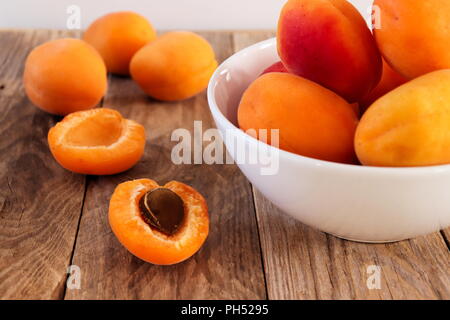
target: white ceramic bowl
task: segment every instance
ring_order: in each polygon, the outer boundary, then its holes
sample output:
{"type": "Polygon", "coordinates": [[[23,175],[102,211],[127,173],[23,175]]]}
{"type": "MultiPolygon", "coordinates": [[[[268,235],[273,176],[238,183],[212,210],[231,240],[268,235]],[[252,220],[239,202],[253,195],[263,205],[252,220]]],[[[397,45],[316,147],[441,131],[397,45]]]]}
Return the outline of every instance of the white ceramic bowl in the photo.
{"type": "Polygon", "coordinates": [[[277,53],[275,39],[270,39],[251,46],[235,54],[221,64],[211,79],[208,88],[208,100],[213,117],[229,152],[234,159],[243,152],[254,156],[263,145],[279,156],[279,171],[272,175],[263,175],[261,170],[264,164],[243,162],[237,164],[250,182],[268,199],[280,209],[306,224],[328,233],[351,240],[367,242],[388,242],[401,240],[437,231],[450,225],[450,165],[414,168],[382,168],[340,164],[304,157],[266,145],[236,128],[237,107],[243,92],[254,79],[270,64],[279,60],[277,53]],[[238,143],[242,143],[244,149],[239,151],[231,145],[226,136],[232,131],[238,143]]]}

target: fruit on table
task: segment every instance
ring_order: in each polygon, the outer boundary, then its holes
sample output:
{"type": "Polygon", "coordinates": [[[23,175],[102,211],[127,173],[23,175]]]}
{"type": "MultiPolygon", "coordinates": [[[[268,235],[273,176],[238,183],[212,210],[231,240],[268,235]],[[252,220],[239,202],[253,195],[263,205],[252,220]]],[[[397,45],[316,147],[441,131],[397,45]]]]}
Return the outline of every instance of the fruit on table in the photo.
{"type": "Polygon", "coordinates": [[[350,103],[357,102],[371,91],[379,82],[381,75],[382,61],[373,36],[359,12],[348,2],[344,0],[289,0],[282,9],[278,24],[277,38],[279,55],[285,66],[290,72],[316,82],[340,95],[350,103]]]}
{"type": "Polygon", "coordinates": [[[36,106],[50,113],[64,115],[77,111],[90,109],[96,106],[104,95],[107,88],[107,73],[105,65],[101,57],[95,49],[84,41],[77,39],[65,38],[50,41],[38,46],[32,50],[26,59],[23,78],[25,90],[28,97],[36,106]]]}
{"type": "Polygon", "coordinates": [[[132,77],[147,94],[154,98],[165,101],[171,101],[182,100],[194,96],[206,88],[210,78],[217,66],[214,52],[210,44],[203,38],[195,33],[189,32],[178,31],[167,33],[151,42],[136,53],[131,62],[130,69],[132,77]]]}
{"type": "Polygon", "coordinates": [[[373,3],[378,9],[380,16],[380,26],[374,29],[374,34],[379,47],[384,57],[393,68],[407,78],[414,78],[436,70],[445,69],[450,69],[450,1],[434,0],[377,0],[373,3]]]}
{"type": "MultiPolygon", "coordinates": [[[[301,155],[318,159],[346,163],[353,163],[356,158],[353,145],[354,135],[358,120],[356,115],[350,104],[333,92],[309,80],[287,73],[268,73],[255,80],[244,93],[238,109],[238,122],[241,129],[245,131],[253,128],[257,132],[261,129],[279,129],[279,148],[301,155]]],[[[269,145],[272,140],[268,139],[269,145]]]]}
{"type": "Polygon", "coordinates": [[[355,146],[358,158],[364,165],[397,167],[406,166],[420,166],[450,164],[450,70],[440,70],[425,75],[415,79],[397,88],[376,101],[366,112],[362,118],[356,132],[355,141],[355,146]]]}
{"type": "Polygon", "coordinates": [[[145,131],[144,127],[132,120],[124,119],[118,111],[105,108],[98,108],[89,110],[71,113],[49,130],[48,141],[51,152],[58,163],[64,168],[77,173],[97,175],[104,175],[115,174],[127,170],[136,164],[143,155],[145,144],[145,131]]]}
{"type": "Polygon", "coordinates": [[[288,73],[288,71],[285,67],[281,61],[279,61],[266,68],[261,74],[261,75],[272,72],[281,72],[288,73]]]}
{"type": "Polygon", "coordinates": [[[83,35],[83,39],[97,49],[100,54],[103,58],[109,72],[122,75],[128,75],[130,62],[135,53],[144,46],[156,38],[156,33],[150,22],[144,17],[136,13],[127,11],[125,12],[114,12],[101,17],[94,21],[88,28],[83,35]]]}
{"type": "Polygon", "coordinates": [[[383,59],[383,68],[382,77],[379,83],[360,103],[360,109],[363,114],[367,108],[374,102],[379,98],[403,84],[409,80],[402,76],[396,71],[383,59]]]}
{"type": "Polygon", "coordinates": [[[140,179],[122,183],[117,186],[111,198],[109,208],[109,222],[113,232],[121,244],[133,254],[144,261],[160,265],[168,265],[178,263],[187,259],[197,252],[206,240],[209,230],[209,220],[206,202],[202,195],[191,187],[180,182],[172,181],[163,186],[159,186],[155,181],[148,179],[140,179]]]}

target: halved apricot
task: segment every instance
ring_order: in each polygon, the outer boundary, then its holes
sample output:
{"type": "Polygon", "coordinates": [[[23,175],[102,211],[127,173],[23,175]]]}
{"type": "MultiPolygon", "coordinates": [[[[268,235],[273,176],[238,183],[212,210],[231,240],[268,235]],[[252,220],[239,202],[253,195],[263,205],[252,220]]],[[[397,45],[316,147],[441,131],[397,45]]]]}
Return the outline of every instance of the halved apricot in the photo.
{"type": "Polygon", "coordinates": [[[109,222],[113,232],[121,244],[135,256],[152,264],[167,265],[178,263],[187,259],[196,253],[204,243],[209,232],[209,220],[206,202],[202,195],[191,187],[180,182],[172,181],[163,186],[150,179],[139,179],[122,183],[117,186],[111,198],[109,208],[109,222]]]}
{"type": "Polygon", "coordinates": [[[132,120],[126,119],[117,111],[106,108],[99,108],[71,113],[49,130],[48,137],[48,142],[52,153],[57,162],[66,169],[77,173],[97,175],[104,175],[115,174],[127,170],[136,164],[143,155],[145,144],[145,130],[143,126],[132,120]]]}

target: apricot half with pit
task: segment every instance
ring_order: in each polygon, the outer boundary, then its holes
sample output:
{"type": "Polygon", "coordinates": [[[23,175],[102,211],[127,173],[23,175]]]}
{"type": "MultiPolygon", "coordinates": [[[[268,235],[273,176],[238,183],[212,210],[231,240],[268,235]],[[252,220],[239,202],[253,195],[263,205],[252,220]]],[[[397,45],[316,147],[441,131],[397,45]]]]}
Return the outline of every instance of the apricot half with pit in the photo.
{"type": "Polygon", "coordinates": [[[168,265],[178,263],[187,259],[196,253],[204,243],[209,233],[209,220],[206,202],[202,195],[190,186],[176,181],[172,181],[162,186],[150,179],[139,179],[122,183],[117,186],[111,198],[109,208],[109,222],[113,232],[121,244],[134,255],[143,260],[157,265],[168,265]]]}

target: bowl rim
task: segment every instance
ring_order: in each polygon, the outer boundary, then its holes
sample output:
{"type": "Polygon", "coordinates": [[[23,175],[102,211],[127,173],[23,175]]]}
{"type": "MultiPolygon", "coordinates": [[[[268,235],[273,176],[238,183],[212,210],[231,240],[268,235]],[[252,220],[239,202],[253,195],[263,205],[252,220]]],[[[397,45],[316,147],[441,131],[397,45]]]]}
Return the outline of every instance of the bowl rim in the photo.
{"type": "Polygon", "coordinates": [[[216,121],[223,123],[227,129],[236,130],[237,136],[245,140],[250,145],[255,146],[263,144],[271,149],[276,148],[280,156],[295,162],[301,161],[312,166],[318,166],[333,169],[339,169],[359,173],[363,172],[377,174],[383,173],[397,175],[409,175],[416,174],[420,175],[427,174],[438,174],[446,171],[450,171],[450,164],[410,167],[390,167],[368,166],[353,164],[346,164],[317,159],[297,154],[274,147],[263,142],[245,133],[231,122],[222,112],[219,108],[215,98],[215,92],[218,81],[217,80],[221,73],[226,69],[230,62],[234,61],[256,49],[263,49],[272,46],[276,43],[276,36],[268,39],[258,42],[236,52],[223,61],[217,68],[211,77],[208,84],[207,91],[207,98],[210,111],[216,121]]]}

